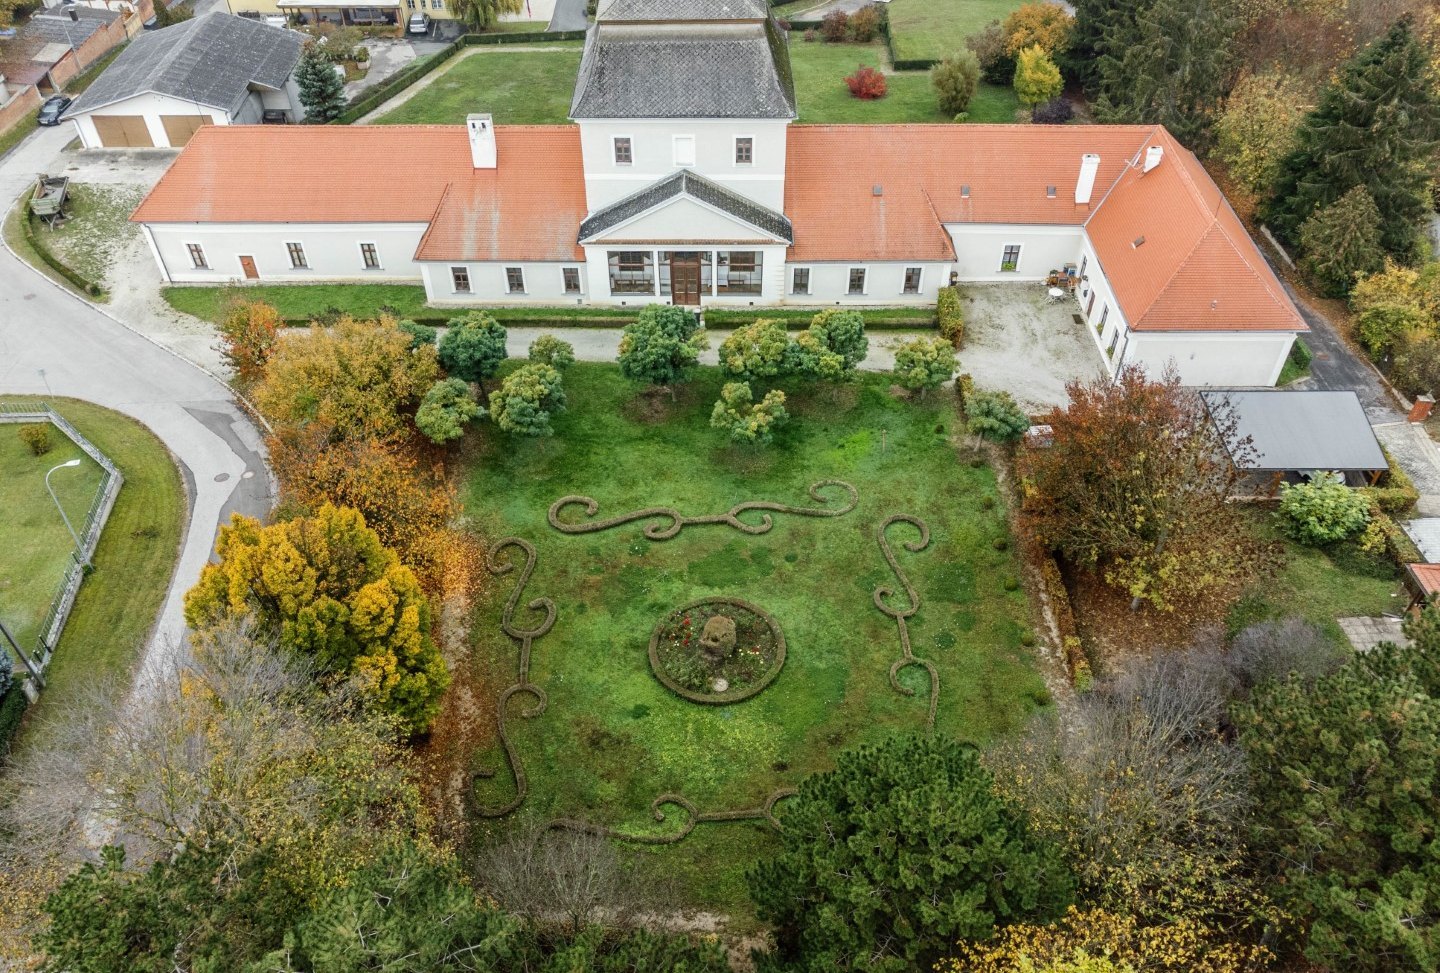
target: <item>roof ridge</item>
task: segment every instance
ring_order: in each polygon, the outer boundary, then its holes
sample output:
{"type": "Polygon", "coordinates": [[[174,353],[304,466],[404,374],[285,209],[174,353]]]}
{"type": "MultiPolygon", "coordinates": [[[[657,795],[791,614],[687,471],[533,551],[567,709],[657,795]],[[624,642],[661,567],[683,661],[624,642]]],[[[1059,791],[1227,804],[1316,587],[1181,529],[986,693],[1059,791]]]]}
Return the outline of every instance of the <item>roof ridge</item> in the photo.
{"type": "Polygon", "coordinates": [[[440,214],[455,185],[455,181],[451,180],[446,183],[443,189],[427,223],[425,231],[418,242],[412,259],[417,259],[434,231],[440,214]]]}

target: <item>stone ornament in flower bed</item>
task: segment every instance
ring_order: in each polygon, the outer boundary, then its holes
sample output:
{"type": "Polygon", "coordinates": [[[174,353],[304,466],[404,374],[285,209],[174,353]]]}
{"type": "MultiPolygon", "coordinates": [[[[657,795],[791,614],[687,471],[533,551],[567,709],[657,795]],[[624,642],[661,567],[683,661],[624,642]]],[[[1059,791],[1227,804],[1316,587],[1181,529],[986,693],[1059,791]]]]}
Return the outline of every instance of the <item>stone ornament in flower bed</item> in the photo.
{"type": "Polygon", "coordinates": [[[783,666],[786,650],[784,637],[774,618],[756,606],[738,599],[714,597],[695,601],[673,611],[657,625],[650,642],[649,655],[652,670],[659,681],[678,696],[693,702],[711,705],[731,704],[753,697],[774,681],[783,666]]]}

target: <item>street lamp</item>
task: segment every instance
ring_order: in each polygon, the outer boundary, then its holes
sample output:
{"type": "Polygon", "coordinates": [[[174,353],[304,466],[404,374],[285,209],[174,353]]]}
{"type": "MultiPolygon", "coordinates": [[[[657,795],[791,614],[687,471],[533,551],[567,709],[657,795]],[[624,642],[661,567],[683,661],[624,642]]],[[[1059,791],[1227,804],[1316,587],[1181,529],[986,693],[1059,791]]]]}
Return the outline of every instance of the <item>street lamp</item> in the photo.
{"type": "Polygon", "coordinates": [[[85,559],[84,567],[88,569],[91,565],[89,558],[84,555],[83,547],[78,536],[72,526],[50,483],[50,476],[56,471],[63,468],[71,468],[81,466],[81,461],[79,457],[50,468],[45,477],[45,485],[59,512],[61,517],[70,533],[77,549],[85,559]]]}

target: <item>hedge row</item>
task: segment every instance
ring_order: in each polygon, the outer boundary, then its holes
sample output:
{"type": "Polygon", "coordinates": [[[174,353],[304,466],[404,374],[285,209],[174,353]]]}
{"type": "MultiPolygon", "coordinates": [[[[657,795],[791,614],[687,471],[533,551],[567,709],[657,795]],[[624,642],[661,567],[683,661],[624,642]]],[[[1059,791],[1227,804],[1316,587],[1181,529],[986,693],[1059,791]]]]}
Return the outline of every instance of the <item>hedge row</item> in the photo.
{"type": "Polygon", "coordinates": [[[91,281],[70,267],[53,254],[41,241],[40,237],[35,232],[34,219],[27,210],[20,218],[25,238],[32,249],[46,265],[58,273],[72,285],[88,296],[98,298],[104,294],[104,288],[99,284],[91,281]]]}
{"type": "Polygon", "coordinates": [[[954,287],[945,287],[940,289],[937,300],[936,318],[940,335],[951,341],[955,348],[962,348],[964,337],[964,322],[959,290],[954,287]]]}
{"type": "Polygon", "coordinates": [[[9,752],[12,740],[18,732],[21,722],[30,702],[18,680],[13,682],[4,695],[0,697],[0,762],[4,761],[9,752]]]}
{"type": "MultiPolygon", "coordinates": [[[[806,309],[757,307],[743,309],[715,308],[705,309],[706,327],[723,328],[747,325],[758,319],[778,320],[784,322],[788,328],[804,329],[821,309],[806,309]]],[[[873,330],[912,330],[933,328],[936,322],[933,314],[927,311],[898,308],[853,308],[862,314],[866,328],[873,330]]]]}
{"type": "Polygon", "coordinates": [[[1392,516],[1401,516],[1410,511],[1419,500],[1419,492],[1412,479],[1395,464],[1387,449],[1383,451],[1389,465],[1389,471],[1382,478],[1382,486],[1361,488],[1361,492],[1371,498],[1383,513],[1392,516]]]}
{"type": "Polygon", "coordinates": [[[1077,690],[1085,691],[1093,684],[1093,675],[1080,638],[1069,593],[1055,558],[1041,550],[1038,554],[1040,576],[1045,595],[1055,620],[1067,669],[1072,684],[1077,690]]]}
{"type": "MultiPolygon", "coordinates": [[[[517,316],[507,315],[504,310],[492,308],[468,308],[458,314],[442,316],[408,317],[404,319],[425,327],[448,328],[454,319],[469,311],[478,310],[495,318],[497,322],[508,327],[571,328],[621,328],[638,320],[638,316],[553,317],[517,316]]],[[[284,326],[296,328],[308,328],[315,322],[312,318],[284,319],[284,326]]]]}
{"type": "Polygon", "coordinates": [[[882,20],[881,29],[881,34],[894,71],[928,71],[940,62],[936,59],[901,59],[896,56],[888,15],[882,20]]]}

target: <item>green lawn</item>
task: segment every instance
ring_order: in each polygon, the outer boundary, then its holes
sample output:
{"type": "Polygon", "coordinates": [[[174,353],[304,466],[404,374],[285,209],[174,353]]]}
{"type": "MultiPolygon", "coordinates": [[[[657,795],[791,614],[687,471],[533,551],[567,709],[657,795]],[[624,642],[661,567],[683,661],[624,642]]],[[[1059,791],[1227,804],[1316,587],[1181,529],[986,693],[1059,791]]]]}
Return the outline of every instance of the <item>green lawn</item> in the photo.
{"type": "Polygon", "coordinates": [[[411,99],[377,120],[378,124],[461,124],[468,113],[479,111],[491,112],[498,124],[566,124],[581,54],[581,42],[547,42],[544,46],[563,50],[539,50],[502,45],[471,48],[452,66],[440,73],[411,99]]]}
{"type": "MultiPolygon", "coordinates": [[[[553,598],[559,617],[552,631],[534,642],[530,678],[549,695],[545,714],[525,720],[531,699],[512,700],[508,725],[529,782],[529,799],[511,818],[477,820],[480,842],[502,838],[524,824],[570,815],[633,833],[675,834],[684,822],[678,807],[659,825],[651,817],[650,802],[665,791],[681,794],[703,813],[757,807],[767,795],[833,763],[836,750],[925,726],[929,687],[923,668],[905,668],[900,678],[916,695],[902,696],[888,682],[889,667],[902,655],[895,621],[875,609],[871,596],[880,585],[900,589],[876,541],[877,528],[889,515],[909,513],[928,520],[932,543],[918,554],[901,547],[916,535],[904,524],[890,530],[896,557],[923,601],[910,626],[916,654],[933,661],[940,675],[937,731],[980,744],[1022,724],[1048,698],[1025,646],[1028,610],[1018,575],[992,470],[962,460],[949,440],[958,426],[950,395],[916,405],[891,397],[889,376],[868,375],[840,388],[800,384],[790,389],[792,420],[769,451],[734,447],[707,420],[723,378],[708,368],[678,398],[643,395],[608,365],[575,365],[565,374],[570,410],[558,419],[554,438],[525,442],[484,425],[469,442],[465,505],[486,543],[513,534],[534,542],[539,559],[514,620],[518,627],[535,623],[531,599],[553,598]],[[653,626],[672,610],[698,597],[741,597],[772,613],[786,636],[789,654],[778,680],[749,701],[716,708],[686,702],[666,691],[650,672],[646,650],[653,626]],[[669,542],[649,542],[636,522],[600,533],[566,536],[547,525],[546,510],[562,495],[595,497],[603,518],[655,505],[672,506],[687,515],[718,514],[751,499],[812,507],[807,486],[831,477],[847,481],[859,491],[856,510],[832,519],[776,513],[772,532],[753,537],[721,525],[691,525],[669,542]]],[[[683,903],[748,918],[742,871],[775,847],[773,833],[756,823],[703,823],[680,844],[647,849],[644,866],[678,881],[683,903]]],[[[493,697],[516,681],[518,648],[498,627],[518,571],[494,580],[482,597],[470,630],[477,683],[493,697]]],[[[500,770],[493,779],[478,778],[473,796],[477,807],[501,806],[516,793],[499,747],[474,755],[473,771],[500,770]]],[[[565,520],[583,520],[583,510],[570,508],[565,520]]]]}
{"type": "MultiPolygon", "coordinates": [[[[125,479],[94,557],[95,570],[86,578],[47,674],[48,685],[30,718],[73,704],[80,692],[104,678],[129,672],[157,616],[178,557],[186,512],[186,501],[179,473],[165,445],[139,423],[104,408],[74,400],[51,399],[49,403],[70,421],[120,468],[125,479]]],[[[5,517],[0,518],[0,557],[10,578],[12,551],[39,545],[13,537],[28,521],[12,511],[30,509],[48,538],[58,530],[68,546],[62,523],[47,524],[46,515],[55,511],[38,477],[68,454],[69,445],[60,445],[22,472],[36,489],[12,490],[11,461],[27,466],[24,456],[12,453],[13,427],[0,427],[0,453],[7,498],[5,517]]],[[[98,468],[57,471],[51,482],[58,489],[82,491],[98,484],[98,468]]],[[[62,494],[72,518],[88,509],[89,495],[68,497],[62,494]]]]}
{"type": "Polygon", "coordinates": [[[888,6],[888,16],[895,57],[900,60],[940,60],[964,48],[966,39],[981,30],[992,20],[1003,20],[1025,0],[893,0],[888,6]]]}
{"type": "MultiPolygon", "coordinates": [[[[888,91],[885,97],[872,101],[861,100],[851,95],[843,79],[862,65],[887,69],[886,55],[882,45],[829,44],[817,41],[807,42],[792,34],[791,54],[801,123],[884,123],[947,122],[953,120],[939,111],[928,71],[892,73],[887,74],[888,91]]],[[[1018,102],[1011,89],[982,84],[970,108],[970,120],[976,122],[1014,122],[1018,102]]]]}

